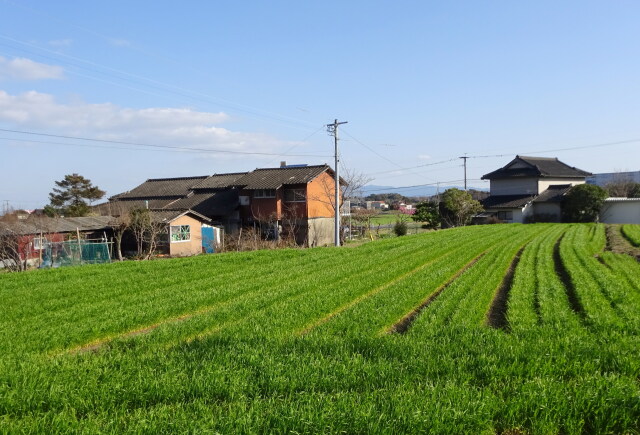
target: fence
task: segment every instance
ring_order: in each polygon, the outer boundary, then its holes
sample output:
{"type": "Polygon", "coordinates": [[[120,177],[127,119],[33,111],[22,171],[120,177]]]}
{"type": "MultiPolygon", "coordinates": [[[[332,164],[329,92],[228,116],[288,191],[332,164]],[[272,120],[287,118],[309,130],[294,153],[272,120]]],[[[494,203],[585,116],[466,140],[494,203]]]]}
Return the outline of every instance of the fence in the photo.
{"type": "Polygon", "coordinates": [[[111,248],[112,242],[107,242],[103,240],[71,240],[60,242],[44,242],[41,256],[43,257],[39,268],[53,268],[76,265],[87,264],[111,263],[111,248]]]}

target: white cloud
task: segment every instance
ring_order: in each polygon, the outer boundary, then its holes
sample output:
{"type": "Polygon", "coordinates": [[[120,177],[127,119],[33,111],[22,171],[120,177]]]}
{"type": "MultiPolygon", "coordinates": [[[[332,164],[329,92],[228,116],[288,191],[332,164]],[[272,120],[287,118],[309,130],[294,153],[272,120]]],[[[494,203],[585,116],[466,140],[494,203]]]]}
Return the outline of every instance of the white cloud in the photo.
{"type": "Polygon", "coordinates": [[[54,40],[48,41],[49,45],[57,48],[66,47],[70,46],[74,40],[70,39],[58,39],[60,40],[54,40]]]}
{"type": "Polygon", "coordinates": [[[126,47],[131,45],[131,42],[125,39],[117,38],[109,38],[108,41],[111,45],[118,47],[126,47]]]}
{"type": "Polygon", "coordinates": [[[39,63],[26,58],[18,58],[10,59],[0,56],[0,80],[4,79],[25,80],[60,79],[64,77],[64,71],[62,67],[58,66],[39,63]]]}
{"type": "Polygon", "coordinates": [[[427,160],[431,159],[431,156],[426,154],[421,154],[423,155],[418,155],[418,159],[421,160],[427,160]]]}
{"type": "Polygon", "coordinates": [[[219,125],[229,120],[229,116],[222,112],[214,113],[197,111],[187,108],[146,108],[142,109],[124,108],[110,103],[96,104],[77,102],[66,104],[58,103],[52,95],[32,91],[17,95],[11,95],[0,89],[0,122],[7,122],[16,128],[31,129],[59,134],[130,142],[232,151],[271,152],[284,147],[291,147],[292,143],[278,140],[265,134],[246,132],[235,132],[219,125]]]}

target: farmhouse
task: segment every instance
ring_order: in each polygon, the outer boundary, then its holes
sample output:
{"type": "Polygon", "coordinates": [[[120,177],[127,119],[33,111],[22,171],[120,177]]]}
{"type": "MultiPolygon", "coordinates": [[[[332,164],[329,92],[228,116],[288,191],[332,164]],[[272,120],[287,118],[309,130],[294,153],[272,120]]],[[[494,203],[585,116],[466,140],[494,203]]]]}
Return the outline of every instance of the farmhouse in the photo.
{"type": "Polygon", "coordinates": [[[562,199],[572,186],[585,183],[586,178],[590,173],[568,165],[555,158],[515,156],[516,158],[503,167],[497,170],[484,175],[481,179],[490,180],[490,196],[481,202],[486,210],[485,217],[493,216],[505,222],[517,222],[538,221],[561,222],[561,209],[562,199]]]}
{"type": "Polygon", "coordinates": [[[261,168],[248,172],[217,174],[205,176],[149,179],[130,191],[111,197],[109,202],[95,207],[100,214],[117,216],[134,209],[147,209],[158,215],[164,212],[192,212],[208,220],[201,223],[222,226],[227,233],[234,233],[243,227],[251,227],[262,231],[265,236],[274,238],[291,237],[300,245],[316,246],[332,242],[334,173],[328,165],[287,165],[284,161],[279,168],[261,168]]]}

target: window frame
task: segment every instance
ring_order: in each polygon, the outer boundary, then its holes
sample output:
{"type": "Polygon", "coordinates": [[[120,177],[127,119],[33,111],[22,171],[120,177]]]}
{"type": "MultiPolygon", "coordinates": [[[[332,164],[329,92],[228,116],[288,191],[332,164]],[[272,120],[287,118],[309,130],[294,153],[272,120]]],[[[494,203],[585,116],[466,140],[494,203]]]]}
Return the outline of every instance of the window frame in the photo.
{"type": "Polygon", "coordinates": [[[191,235],[190,224],[184,225],[170,225],[169,233],[170,243],[174,243],[189,242],[191,241],[191,235]],[[180,236],[184,237],[185,234],[189,237],[186,239],[182,238],[174,239],[174,236],[180,236]],[[184,229],[186,226],[186,233],[184,229]],[[176,229],[178,230],[173,230],[176,229]]]}
{"type": "Polygon", "coordinates": [[[302,203],[307,201],[306,194],[306,188],[294,188],[290,189],[284,189],[284,202],[298,202],[302,203]]]}
{"type": "Polygon", "coordinates": [[[34,250],[40,250],[44,249],[44,244],[48,243],[49,242],[47,238],[43,236],[44,237],[37,236],[32,239],[32,245],[34,250]]]}
{"type": "Polygon", "coordinates": [[[498,211],[497,218],[504,221],[512,221],[513,219],[513,211],[511,210],[501,210],[503,211],[498,211]]]}
{"type": "Polygon", "coordinates": [[[254,194],[254,198],[275,198],[276,196],[276,189],[255,189],[254,194]]]}

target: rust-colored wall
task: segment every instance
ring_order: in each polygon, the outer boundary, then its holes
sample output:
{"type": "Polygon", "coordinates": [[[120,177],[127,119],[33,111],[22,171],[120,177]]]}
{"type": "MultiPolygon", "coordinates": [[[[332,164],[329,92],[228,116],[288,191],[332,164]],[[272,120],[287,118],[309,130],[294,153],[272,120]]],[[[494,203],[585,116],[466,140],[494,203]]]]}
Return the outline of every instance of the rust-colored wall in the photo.
{"type": "Polygon", "coordinates": [[[309,218],[328,217],[334,216],[334,211],[331,205],[334,200],[334,179],[326,172],[316,178],[307,185],[307,209],[309,218]]]}
{"type": "Polygon", "coordinates": [[[169,252],[171,256],[187,256],[196,255],[202,252],[202,234],[201,229],[202,227],[201,222],[187,215],[178,218],[171,222],[169,226],[186,225],[190,225],[190,241],[171,242],[170,237],[170,229],[168,232],[169,242],[169,252]]]}

